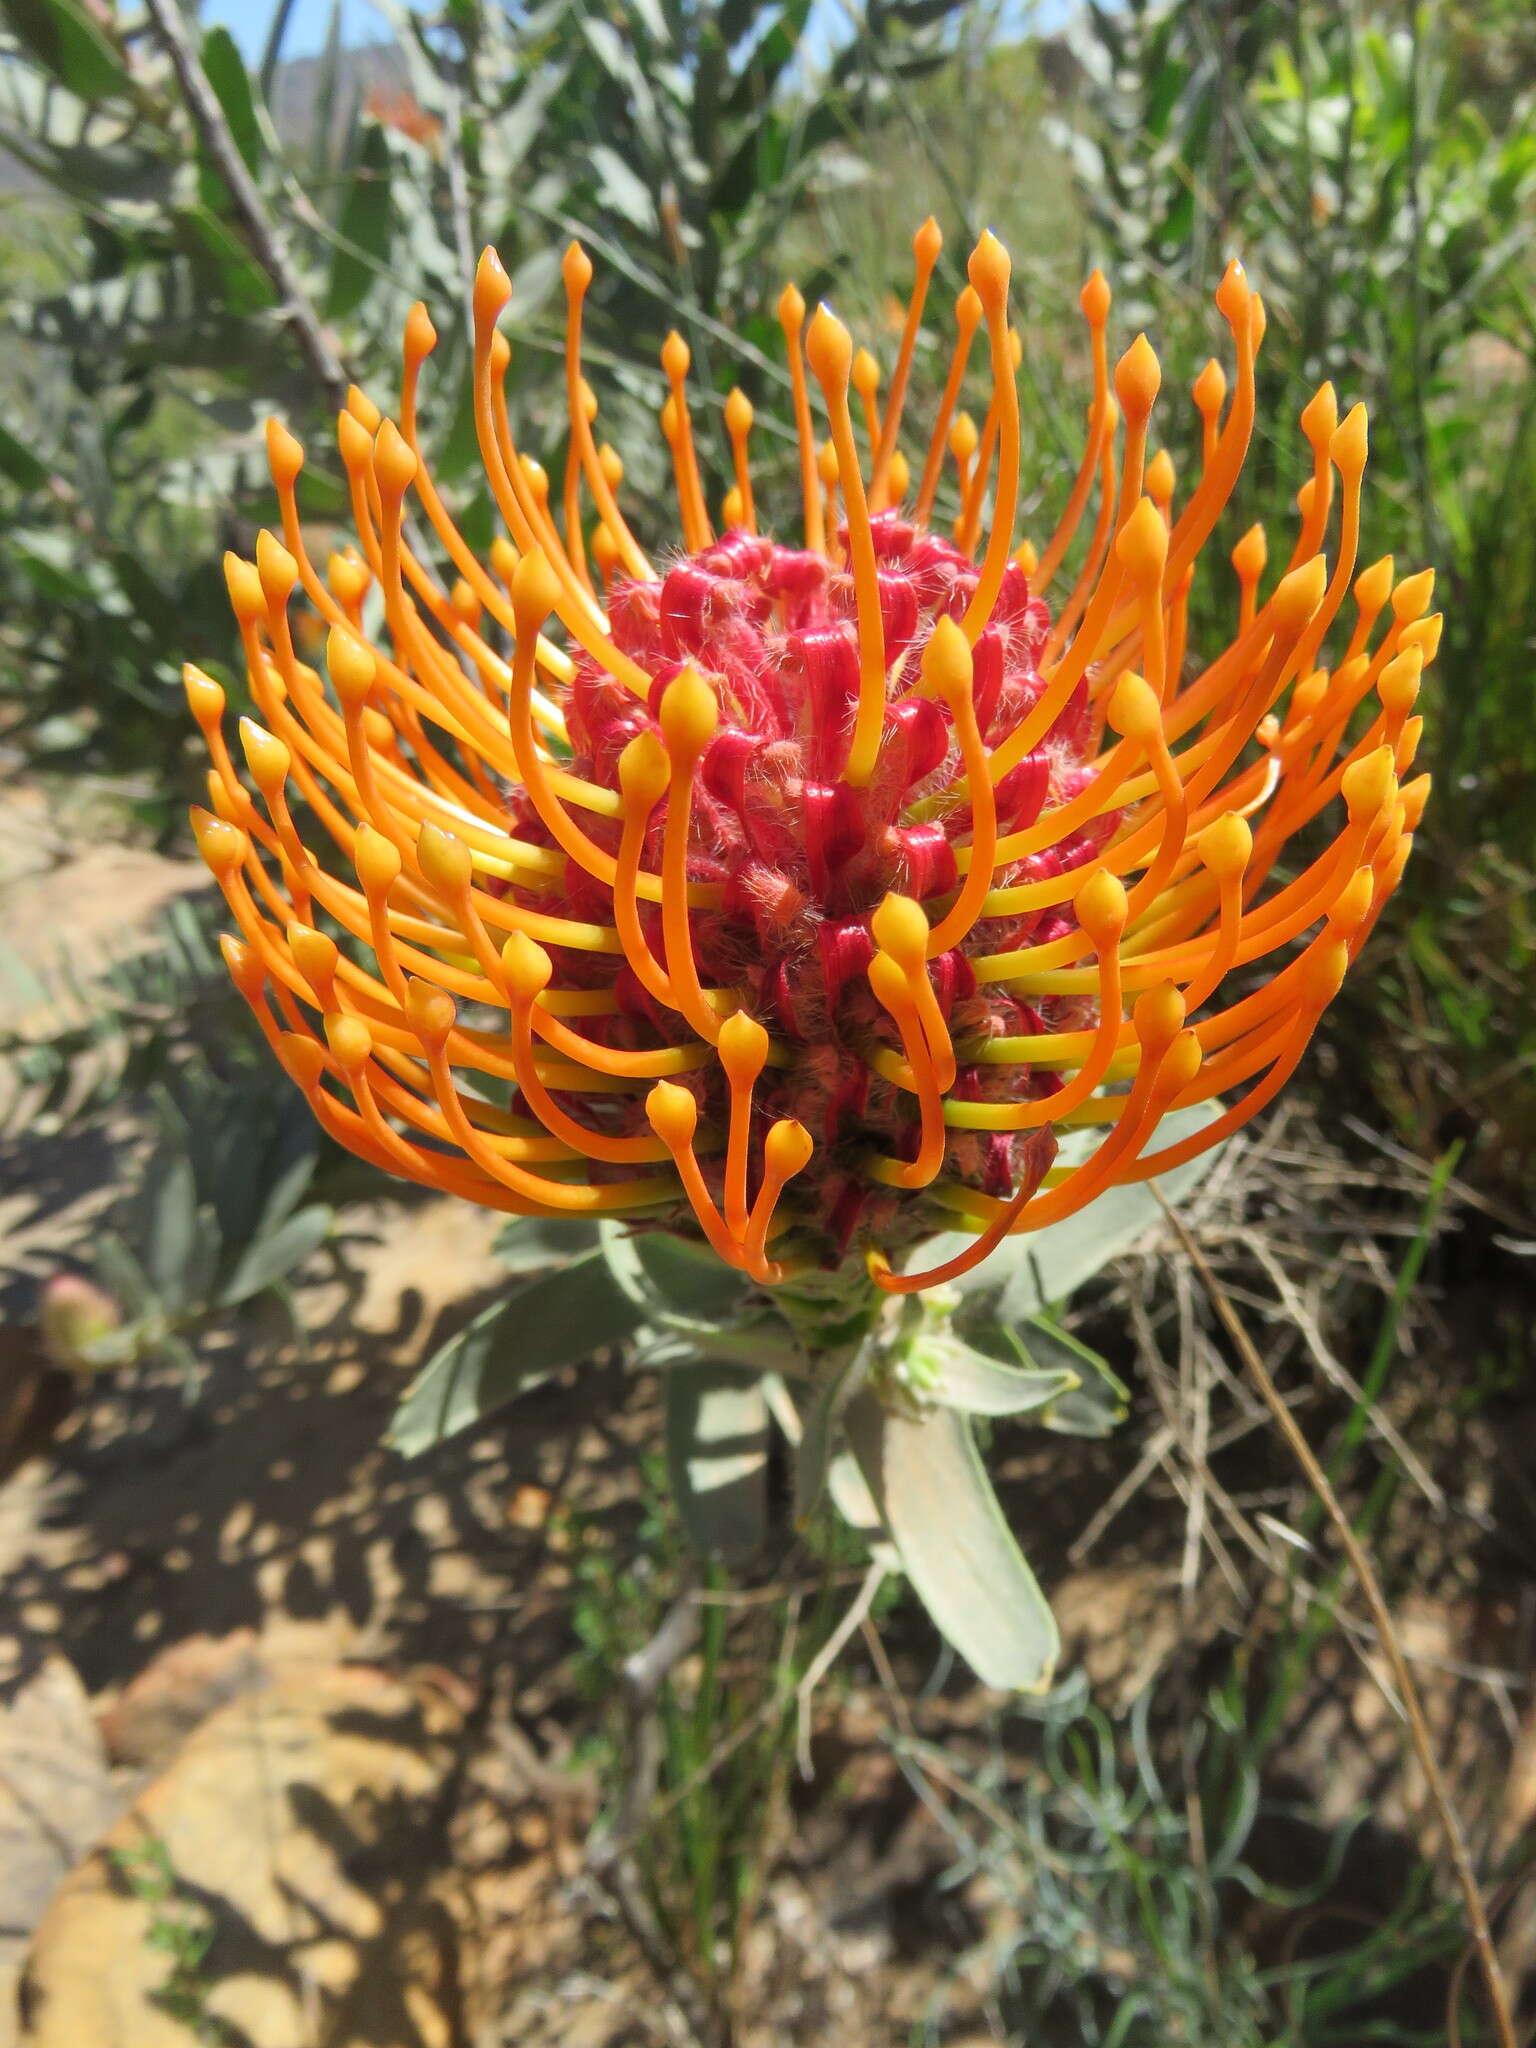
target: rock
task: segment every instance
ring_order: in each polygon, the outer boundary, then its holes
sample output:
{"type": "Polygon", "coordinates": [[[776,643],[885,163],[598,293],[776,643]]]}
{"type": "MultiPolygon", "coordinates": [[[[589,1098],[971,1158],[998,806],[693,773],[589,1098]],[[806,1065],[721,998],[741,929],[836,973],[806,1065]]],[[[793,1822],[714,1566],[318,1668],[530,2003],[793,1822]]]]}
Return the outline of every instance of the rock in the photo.
{"type": "Polygon", "coordinates": [[[192,2041],[236,2041],[249,2048],[463,2048],[458,1991],[458,1935],[447,1884],[436,1872],[449,1789],[463,1729],[463,1707],[436,1685],[360,1665],[284,1674],[215,1711],[58,1892],[38,1929],[20,1988],[24,2048],[189,2048],[192,2041]]]}
{"type": "Polygon", "coordinates": [[[221,1637],[197,1634],[167,1648],[133,1679],[100,1718],[102,1736],[114,1761],[143,1768],[163,1765],[208,1715],[237,1697],[267,1683],[272,1674],[254,1629],[246,1627],[221,1637]]]}
{"type": "Polygon", "coordinates": [[[49,1659],[0,1714],[0,2048],[11,2048],[16,1982],[28,1932],[35,1927],[62,1879],[115,1819],[126,1797],[114,1781],[84,1687],[70,1663],[58,1656],[49,1659]]]}

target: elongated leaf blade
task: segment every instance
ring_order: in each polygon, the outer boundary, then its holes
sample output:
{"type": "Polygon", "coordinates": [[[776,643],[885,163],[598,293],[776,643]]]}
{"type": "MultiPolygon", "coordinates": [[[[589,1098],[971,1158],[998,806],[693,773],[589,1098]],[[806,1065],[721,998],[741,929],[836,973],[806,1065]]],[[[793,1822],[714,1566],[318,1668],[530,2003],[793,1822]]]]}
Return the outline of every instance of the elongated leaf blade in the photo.
{"type": "Polygon", "coordinates": [[[226,27],[216,24],[204,34],[202,50],[203,66],[223,112],[231,134],[248,171],[258,173],[265,155],[265,143],[258,118],[250,79],[238,48],[226,27]]]}
{"type": "Polygon", "coordinates": [[[329,1204],[315,1203],[296,1211],[250,1246],[239,1261],[221,1296],[221,1307],[231,1307],[254,1297],[290,1274],[328,1238],[334,1226],[334,1212],[329,1204]]]}
{"type": "Polygon", "coordinates": [[[120,54],[88,8],[76,0],[6,0],[5,21],[56,78],[83,101],[95,101],[126,90],[128,79],[120,54]]]}
{"type": "Polygon", "coordinates": [[[434,1355],[400,1401],[386,1438],[403,1456],[415,1456],[476,1422],[549,1373],[631,1335],[640,1320],[635,1306],[613,1281],[599,1252],[594,1250],[555,1271],[546,1272],[490,1307],[434,1355]]]}
{"type": "Polygon", "coordinates": [[[598,1226],[584,1218],[513,1218],[498,1235],[494,1249],[498,1259],[511,1275],[522,1276],[564,1265],[580,1255],[597,1249],[598,1226]]]}
{"type": "Polygon", "coordinates": [[[613,1279],[646,1318],[711,1332],[738,1310],[748,1289],[742,1273],[726,1265],[711,1249],[660,1231],[635,1232],[623,1223],[606,1222],[600,1226],[601,1247],[613,1279]]]}
{"type": "Polygon", "coordinates": [[[1042,1409],[1080,1384],[1079,1371],[1056,1361],[1038,1368],[1025,1363],[1013,1365],[972,1346],[951,1331],[926,1337],[914,1348],[912,1366],[920,1376],[926,1399],[964,1413],[988,1416],[1019,1415],[1042,1409]]]}
{"type": "Polygon", "coordinates": [[[745,1563],[763,1547],[768,1529],[768,1405],[758,1376],[727,1366],[707,1364],[669,1374],[665,1382],[667,1455],[674,1496],[689,1539],[704,1556],[732,1565],[745,1563]]]}
{"type": "Polygon", "coordinates": [[[339,244],[334,255],[325,306],[326,318],[345,319],[356,311],[387,264],[393,231],[393,214],[390,190],[391,158],[383,128],[373,124],[365,130],[338,219],[339,244]]]}
{"type": "Polygon", "coordinates": [[[850,1443],[906,1574],[940,1632],[966,1659],[983,1683],[1002,1689],[1037,1691],[1049,1686],[1059,1651],[1059,1637],[1051,1610],[1006,1523],[980,1459],[968,1420],[950,1409],[930,1408],[915,1416],[889,1412],[866,1392],[851,1403],[846,1417],[850,1443]]]}

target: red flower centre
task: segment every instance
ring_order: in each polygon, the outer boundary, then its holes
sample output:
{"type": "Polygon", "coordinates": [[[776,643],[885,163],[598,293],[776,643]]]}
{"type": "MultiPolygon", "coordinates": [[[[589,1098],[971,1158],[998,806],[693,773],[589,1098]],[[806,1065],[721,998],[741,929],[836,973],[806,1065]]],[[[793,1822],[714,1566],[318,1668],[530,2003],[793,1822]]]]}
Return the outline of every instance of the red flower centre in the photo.
{"type": "MultiPolygon", "coordinates": [[[[729,988],[783,1049],[758,1083],[752,1114],[761,1134],[777,1118],[796,1117],[818,1142],[813,1165],[794,1185],[797,1219],[820,1230],[822,1256],[837,1262],[856,1241],[922,1234],[910,1211],[860,1170],[872,1150],[913,1158],[918,1140],[914,1099],[871,1062],[882,1049],[902,1050],[892,1017],[870,991],[871,915],[891,892],[919,900],[935,924],[960,884],[955,854],[972,832],[950,711],[919,686],[923,652],[939,618],[963,616],[978,583],[976,566],[947,540],[888,511],[873,521],[887,668],[887,705],[877,769],[863,788],[842,780],[858,700],[859,659],[853,578],[820,555],[737,531],[675,564],[660,581],[620,583],[609,594],[611,638],[654,678],[648,704],[580,653],[566,713],[576,776],[617,788],[623,750],[658,722],[663,692],[687,665],[707,675],[721,711],[692,790],[688,880],[718,886],[719,906],[691,914],[691,947],[704,986],[729,988]]],[[[965,1062],[987,1038],[1083,1028],[1094,1014],[1083,997],[1047,999],[1035,1010],[996,987],[978,986],[970,958],[1061,937],[1077,928],[1069,906],[976,922],[960,945],[929,962],[930,983],[959,1055],[954,1100],[1020,1100],[1054,1091],[1059,1078],[1048,1070],[965,1062]]],[[[1037,666],[1051,621],[1019,565],[1010,562],[989,623],[975,644],[973,700],[982,740],[994,743],[1017,728],[1045,689],[1037,666]]],[[[998,831],[1022,830],[1082,789],[1097,736],[1083,684],[1036,749],[997,784],[998,831]]],[[[612,986],[621,1009],[604,1027],[613,1045],[679,1044],[689,1035],[675,1012],[654,1001],[629,966],[608,956],[557,949],[562,986],[612,986]]],[[[985,1193],[1000,1197],[1043,1171],[1054,1145],[1049,1131],[952,1133],[952,1166],[985,1193]]],[[[1118,821],[1115,814],[996,872],[997,887],[1046,880],[1091,861],[1118,821]]],[[[606,919],[612,900],[583,867],[569,861],[560,897],[518,894],[531,907],[606,919]]],[[[726,1078],[712,1061],[695,1080],[702,1113],[722,1124],[729,1112],[726,1078]]],[[[668,799],[650,817],[644,865],[660,869],[668,799]]],[[[658,957],[663,951],[660,908],[643,902],[640,921],[658,957]]],[[[550,843],[530,803],[515,804],[519,834],[550,843]]],[[[594,825],[593,837],[617,851],[620,825],[594,825]]]]}

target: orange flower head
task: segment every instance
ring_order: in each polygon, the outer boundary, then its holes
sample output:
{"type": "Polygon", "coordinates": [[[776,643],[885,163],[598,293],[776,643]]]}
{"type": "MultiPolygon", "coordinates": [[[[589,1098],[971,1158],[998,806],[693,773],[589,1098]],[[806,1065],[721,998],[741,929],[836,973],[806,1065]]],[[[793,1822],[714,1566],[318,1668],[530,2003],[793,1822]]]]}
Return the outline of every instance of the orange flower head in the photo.
{"type": "Polygon", "coordinates": [[[915,237],[916,279],[888,376],[828,309],[781,295],[804,519],[798,546],[760,531],[745,394],[724,401],[731,482],[717,533],[707,505],[681,335],[661,351],[683,552],[653,567],[621,510],[622,461],[596,434],[598,403],[580,364],[588,257],[566,252],[568,451],[558,483],[515,443],[505,395],[507,273],[489,250],[475,277],[474,418],[502,529],[484,562],[467,547],[436,490],[417,428],[418,380],[436,337],[424,307],[408,318],[397,418],[354,389],[337,424],[357,540],[316,566],[296,511],[302,449],[276,421],[268,439],[283,528],[225,566],[260,721],[241,720],[242,777],[229,751],[218,684],[189,669],[188,696],[212,754],[211,805],[193,824],[237,925],[225,958],[285,1068],[340,1143],[405,1178],[521,1215],[611,1217],[697,1234],[759,1283],[858,1260],[882,1287],[902,1293],[956,1276],[1007,1236],[1067,1216],[1113,1184],[1152,1178],[1236,1131],[1282,1088],[1403,869],[1428,782],[1407,780],[1419,732],[1414,698],[1439,636],[1428,572],[1395,581],[1390,558],[1356,572],[1366,423],[1323,386],[1300,418],[1313,460],[1288,558],[1272,573],[1262,528],[1237,543],[1232,638],[1202,667],[1187,646],[1191,590],[1253,432],[1262,304],[1234,264],[1216,292],[1234,360],[1195,379],[1203,460],[1191,484],[1151,442],[1162,371],[1144,336],[1110,368],[1108,287],[1096,272],[1081,294],[1093,369],[1085,448],[1054,530],[1040,546],[1019,539],[1020,426],[1007,254],[989,233],[972,252],[937,412],[920,440],[904,434],[909,377],[942,238],[931,221],[915,237]],[[940,1228],[971,1233],[968,1250],[929,1271],[895,1273],[894,1259],[940,1228]],[[1171,1140],[1162,1118],[1220,1095],[1226,1106],[1171,1140]],[[1055,1164],[1059,1135],[1079,1128],[1100,1141],[1068,1167],[1055,1164]],[[941,533],[934,506],[952,461],[960,512],[941,533]],[[962,410],[980,357],[985,406],[962,410]]]}

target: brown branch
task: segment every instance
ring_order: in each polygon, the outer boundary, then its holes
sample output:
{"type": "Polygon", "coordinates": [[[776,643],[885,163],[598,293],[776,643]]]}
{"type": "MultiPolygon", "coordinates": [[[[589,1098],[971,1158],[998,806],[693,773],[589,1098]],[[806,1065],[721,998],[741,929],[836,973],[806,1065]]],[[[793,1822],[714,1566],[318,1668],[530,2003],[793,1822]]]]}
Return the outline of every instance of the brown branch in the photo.
{"type": "Polygon", "coordinates": [[[350,378],[269,218],[260,193],[245,164],[193,43],[177,0],[146,0],[148,12],[170,60],[191,119],[231,198],[253,256],[281,296],[281,315],[334,407],[342,404],[350,378]]]}
{"type": "Polygon", "coordinates": [[[1461,1826],[1437,1760],[1418,1689],[1373,1566],[1324,1470],[1280,1394],[1230,1300],[1185,1223],[1166,1202],[1153,1183],[1153,1190],[1232,1342],[1335,1531],[1370,1610],[1407,1723],[1410,1740],[1445,1839],[1464,1904],[1470,1937],[1484,1980],[1500,2048],[1518,2048],[1512,2012],[1482,1896],[1461,1826]]]}

